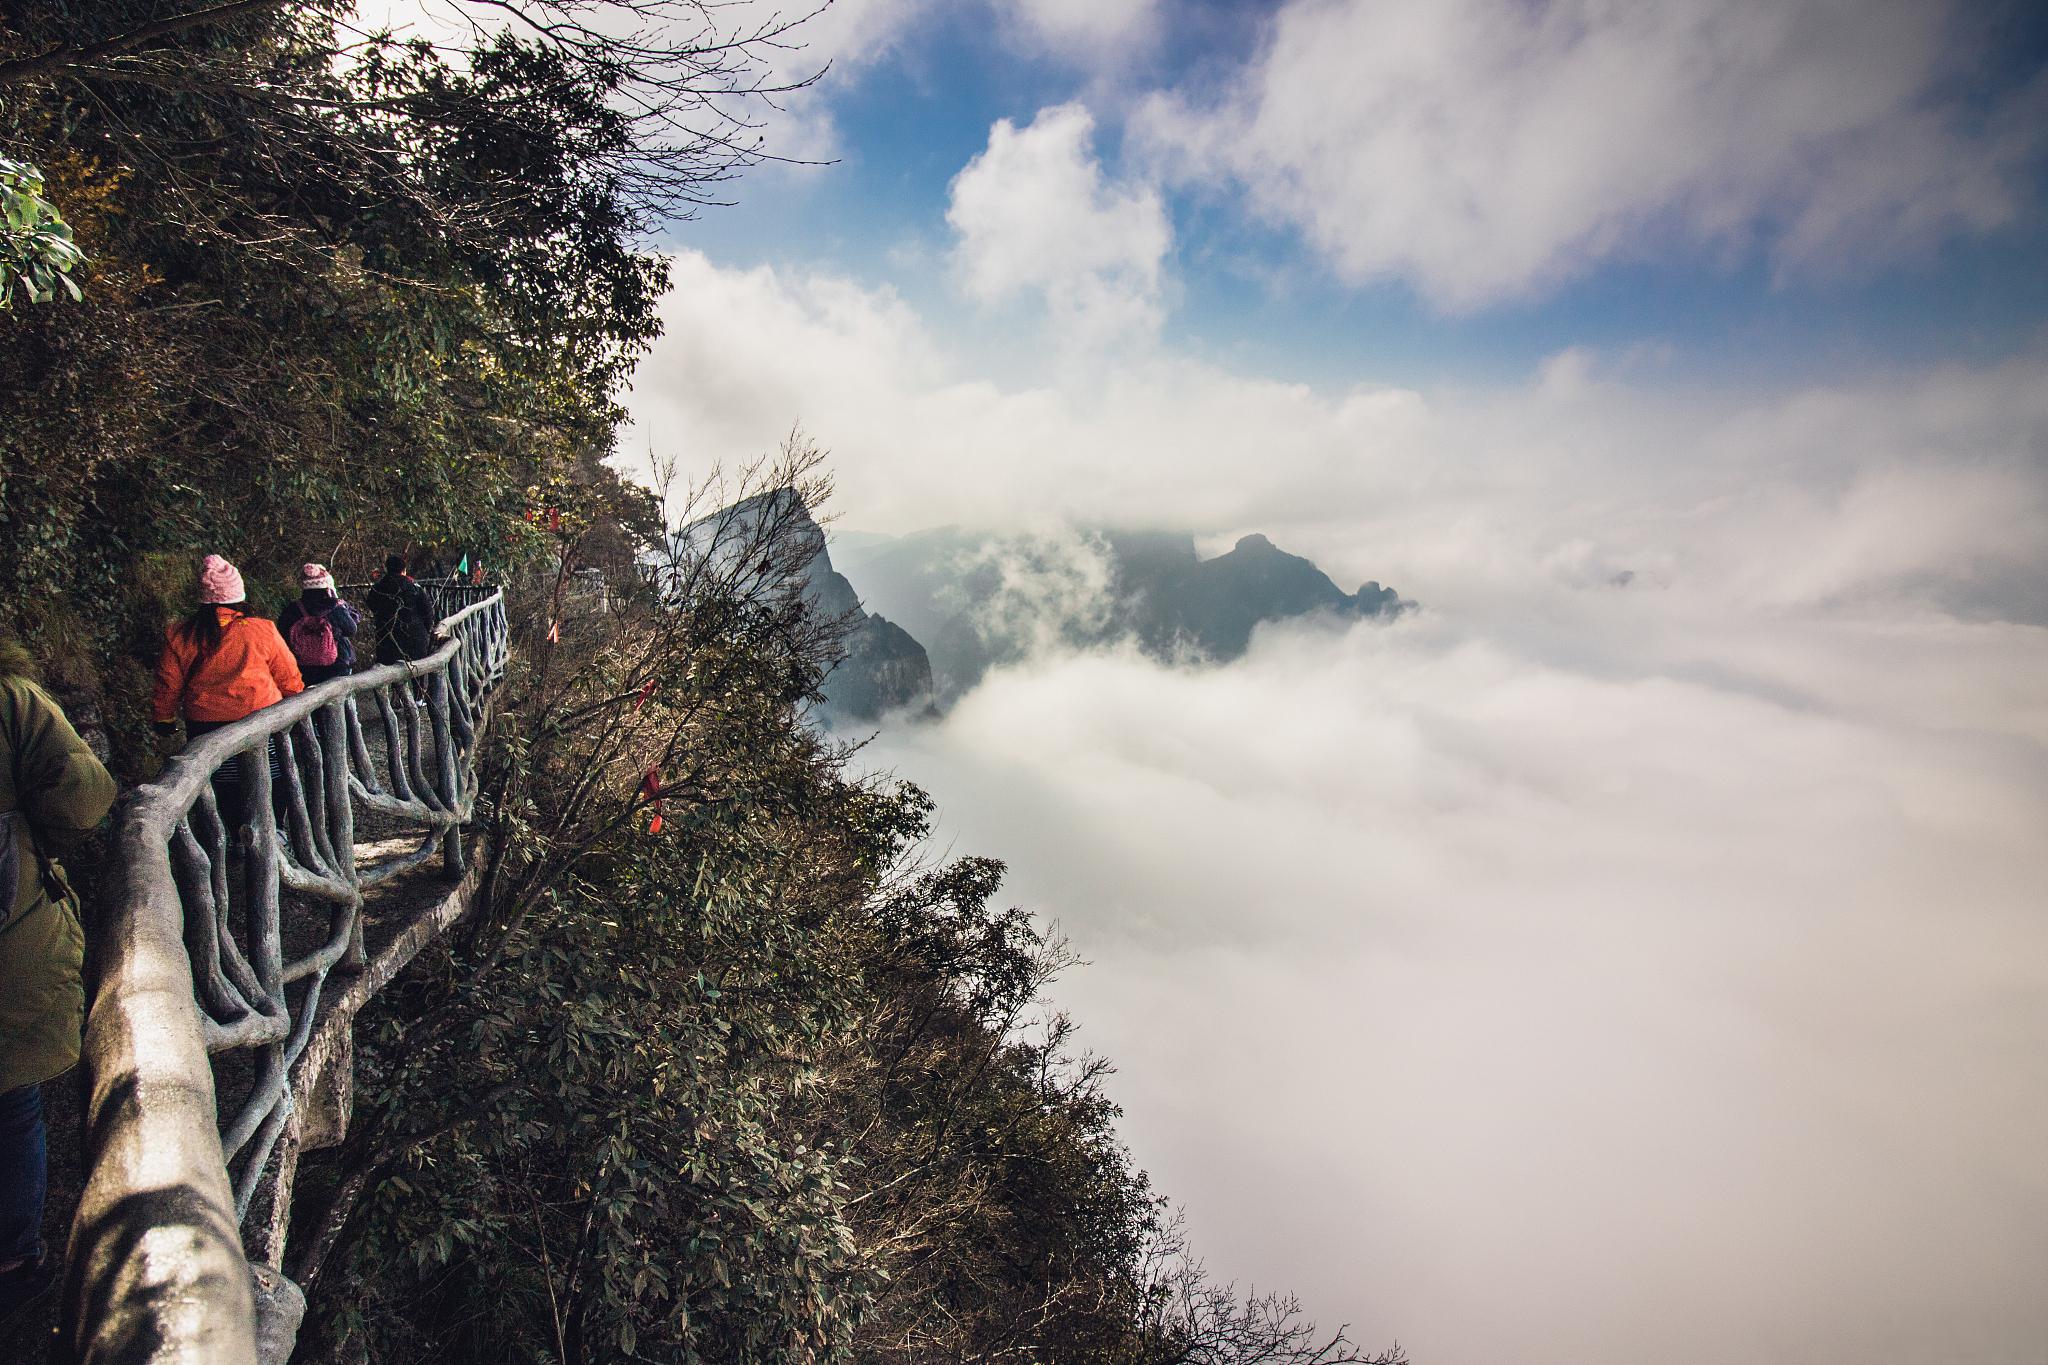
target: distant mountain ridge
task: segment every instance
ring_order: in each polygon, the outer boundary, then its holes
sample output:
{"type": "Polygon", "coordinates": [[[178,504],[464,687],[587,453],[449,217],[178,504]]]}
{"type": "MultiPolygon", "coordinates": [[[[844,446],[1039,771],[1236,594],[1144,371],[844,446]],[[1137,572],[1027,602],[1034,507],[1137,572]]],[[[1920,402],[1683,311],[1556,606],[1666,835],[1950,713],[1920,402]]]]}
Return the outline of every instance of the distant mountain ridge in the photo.
{"type": "Polygon", "coordinates": [[[842,626],[841,657],[823,683],[825,724],[868,724],[892,713],[930,714],[969,692],[992,667],[1021,661],[1047,646],[1090,649],[1129,640],[1160,661],[1227,662],[1243,656],[1258,624],[1318,614],[1341,620],[1390,620],[1415,605],[1374,580],[1347,594],[1310,560],[1281,550],[1262,534],[1245,535],[1226,553],[1203,560],[1187,533],[1114,530],[999,536],[946,528],[893,538],[853,533],[840,543],[846,573],[834,562],[825,533],[793,489],[781,488],[747,498],[678,530],[677,543],[690,556],[744,558],[742,591],[781,593],[796,585],[808,610],[842,626]],[[769,526],[786,549],[752,568],[769,526]]]}
{"type": "Polygon", "coordinates": [[[842,556],[863,597],[926,644],[937,702],[944,706],[971,689],[991,666],[1019,661],[1048,642],[1081,649],[1131,638],[1156,659],[1226,662],[1243,656],[1257,624],[1320,613],[1343,619],[1391,619],[1415,605],[1374,580],[1346,594],[1309,559],[1280,550],[1263,534],[1246,535],[1227,553],[1202,560],[1191,535],[1171,532],[1090,531],[1050,537],[976,535],[949,528],[848,548],[842,556]]]}

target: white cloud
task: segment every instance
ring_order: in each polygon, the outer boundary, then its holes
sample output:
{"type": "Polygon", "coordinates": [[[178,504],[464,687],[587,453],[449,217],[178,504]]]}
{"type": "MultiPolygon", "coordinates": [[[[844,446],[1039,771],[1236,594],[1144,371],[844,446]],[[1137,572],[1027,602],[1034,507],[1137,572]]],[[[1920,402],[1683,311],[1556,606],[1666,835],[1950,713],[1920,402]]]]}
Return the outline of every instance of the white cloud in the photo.
{"type": "Polygon", "coordinates": [[[1131,45],[1151,37],[1162,18],[1160,0],[1010,0],[1014,13],[1036,42],[1047,49],[1094,64],[1107,63],[1131,45]]]}
{"type": "Polygon", "coordinates": [[[1089,964],[1061,988],[1093,1047],[1116,1059],[1130,1139],[1222,1275],[1300,1290],[1316,1315],[1440,1365],[1709,1365],[1729,1358],[1987,1363],[2024,1358],[2044,1336],[2048,1167],[2035,1136],[2048,1121],[2048,931],[2036,911],[2048,870],[2048,710],[2033,679],[2048,675],[2048,630],[1917,618],[1852,624],[1815,610],[1768,618],[1706,592],[1582,595],[1552,584],[1522,620],[1428,616],[1391,627],[1264,632],[1239,665],[1183,672],[1124,655],[1053,658],[995,674],[939,728],[888,732],[866,756],[930,787],[947,813],[946,842],[1011,861],[1011,898],[1059,916],[1089,964]]]}
{"type": "Polygon", "coordinates": [[[952,522],[1005,527],[1062,520],[1222,532],[1258,530],[1321,561],[1347,588],[1374,577],[1437,607],[1523,602],[1556,581],[1601,585],[1628,571],[1638,591],[1701,584],[1761,611],[1824,603],[1881,610],[1899,599],[2039,618],[2038,576],[2048,572],[2048,354],[1978,370],[1947,370],[1775,394],[1677,395],[1612,382],[1588,353],[1566,353],[1521,388],[1429,393],[1364,385],[1332,395],[1155,352],[1052,387],[1002,387],[965,369],[900,298],[829,276],[767,270],[727,271],[688,253],[674,258],[676,290],[663,308],[667,330],[640,371],[631,404],[639,427],[626,448],[652,443],[701,463],[761,454],[797,421],[834,453],[846,525],[899,532],[952,522]]]}
{"type": "Polygon", "coordinates": [[[963,581],[971,575],[993,579],[985,599],[969,605],[976,625],[987,639],[1014,643],[1021,652],[1038,653],[1053,649],[1068,631],[1103,632],[1112,620],[1115,564],[1102,537],[1070,526],[1035,528],[990,542],[969,553],[957,569],[963,581]]]}
{"type": "Polygon", "coordinates": [[[1662,0],[1626,6],[1596,0],[1287,0],[1274,22],[1269,43],[1225,92],[1171,92],[1148,103],[1138,125],[1164,162],[1190,181],[1243,186],[1255,210],[1298,228],[1347,280],[1406,279],[1444,308],[1467,309],[1545,290],[1604,261],[1669,250],[1741,256],[1761,238],[1780,274],[1836,274],[2011,222],[2041,147],[2048,82],[2003,96],[1987,114],[1955,92],[1958,67],[1977,54],[1961,0],[1662,0]]]}
{"type": "Polygon", "coordinates": [[[988,144],[953,181],[947,220],[958,236],[957,260],[969,294],[986,303],[1000,303],[1025,292],[1042,296],[1061,341],[1096,342],[1156,330],[1160,317],[1161,266],[1173,238],[1159,194],[1147,186],[1109,184],[1093,151],[1093,116],[1079,103],[1046,107],[1022,130],[1005,118],[992,126],[988,144]]]}

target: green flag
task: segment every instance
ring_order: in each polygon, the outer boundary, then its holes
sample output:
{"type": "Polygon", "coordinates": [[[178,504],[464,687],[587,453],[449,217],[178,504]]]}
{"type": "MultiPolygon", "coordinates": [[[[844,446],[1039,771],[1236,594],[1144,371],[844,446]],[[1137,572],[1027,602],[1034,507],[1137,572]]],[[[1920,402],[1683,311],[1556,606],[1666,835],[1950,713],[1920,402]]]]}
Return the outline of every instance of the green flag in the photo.
{"type": "Polygon", "coordinates": [[[468,554],[466,552],[461,559],[456,569],[456,575],[463,575],[468,573],[470,563],[468,554]]]}

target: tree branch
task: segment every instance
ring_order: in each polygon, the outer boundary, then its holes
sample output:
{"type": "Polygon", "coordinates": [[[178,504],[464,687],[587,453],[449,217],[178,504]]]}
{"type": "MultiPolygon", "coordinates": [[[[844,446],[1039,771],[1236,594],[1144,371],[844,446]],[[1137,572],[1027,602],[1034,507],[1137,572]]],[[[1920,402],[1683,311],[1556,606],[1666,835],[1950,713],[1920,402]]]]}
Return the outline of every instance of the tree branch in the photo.
{"type": "Polygon", "coordinates": [[[155,20],[122,34],[77,48],[57,47],[33,56],[0,61],[0,86],[20,83],[55,74],[73,72],[93,62],[121,55],[185,30],[261,12],[283,9],[295,0],[226,0],[222,3],[155,20]]]}

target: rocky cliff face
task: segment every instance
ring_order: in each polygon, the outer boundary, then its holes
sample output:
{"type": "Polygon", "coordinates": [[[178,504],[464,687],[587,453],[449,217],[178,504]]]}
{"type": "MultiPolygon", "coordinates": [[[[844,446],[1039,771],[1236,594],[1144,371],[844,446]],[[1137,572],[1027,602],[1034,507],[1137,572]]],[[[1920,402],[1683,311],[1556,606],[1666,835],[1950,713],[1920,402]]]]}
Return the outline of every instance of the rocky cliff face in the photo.
{"type": "Polygon", "coordinates": [[[834,568],[823,532],[793,489],[783,488],[744,500],[690,524],[677,533],[677,545],[685,556],[707,557],[715,563],[739,566],[742,591],[766,593],[800,592],[806,609],[821,621],[839,623],[841,655],[824,680],[826,724],[869,723],[894,710],[929,711],[933,700],[932,667],[923,646],[902,628],[866,611],[852,584],[834,568]],[[764,544],[773,541],[776,553],[764,553],[764,544]]]}
{"type": "Polygon", "coordinates": [[[853,721],[869,721],[891,712],[929,710],[934,696],[932,667],[926,649],[905,630],[877,615],[866,615],[861,627],[849,638],[847,656],[827,679],[825,690],[831,712],[838,717],[853,721]]]}

